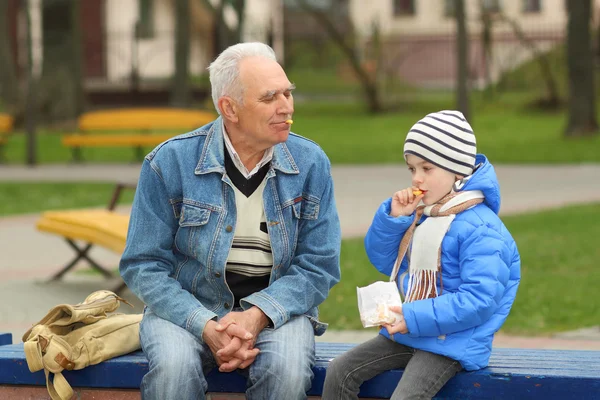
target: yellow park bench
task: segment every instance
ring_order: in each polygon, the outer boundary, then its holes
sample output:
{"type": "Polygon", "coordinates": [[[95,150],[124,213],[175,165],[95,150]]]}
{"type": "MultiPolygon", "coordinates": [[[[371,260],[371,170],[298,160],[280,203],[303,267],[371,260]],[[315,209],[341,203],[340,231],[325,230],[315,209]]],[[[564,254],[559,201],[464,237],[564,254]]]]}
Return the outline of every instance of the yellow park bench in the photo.
{"type": "Polygon", "coordinates": [[[135,149],[137,161],[142,160],[144,156],[143,146],[153,147],[174,136],[200,127],[215,119],[217,114],[209,111],[171,108],[125,108],[110,110],[102,110],[84,113],[78,118],[78,133],[68,134],[62,136],[62,145],[72,148],[73,160],[82,161],[81,149],[85,147],[131,147],[135,149]]]}
{"type": "MultiPolygon", "coordinates": [[[[59,280],[81,260],[86,260],[90,266],[107,278],[114,278],[115,274],[92,259],[88,253],[93,246],[97,245],[121,255],[125,247],[129,219],[129,215],[116,212],[115,209],[123,189],[136,187],[132,184],[118,183],[112,197],[106,209],[84,209],[44,212],[36,224],[36,228],[41,231],[61,236],[75,252],[74,258],[59,271],[50,278],[50,280],[59,280]]],[[[126,285],[122,284],[114,292],[120,292],[126,285]]]]}
{"type": "Polygon", "coordinates": [[[8,137],[12,130],[13,126],[13,117],[9,115],[0,113],[0,161],[4,160],[4,153],[3,149],[8,140],[8,137]]]}

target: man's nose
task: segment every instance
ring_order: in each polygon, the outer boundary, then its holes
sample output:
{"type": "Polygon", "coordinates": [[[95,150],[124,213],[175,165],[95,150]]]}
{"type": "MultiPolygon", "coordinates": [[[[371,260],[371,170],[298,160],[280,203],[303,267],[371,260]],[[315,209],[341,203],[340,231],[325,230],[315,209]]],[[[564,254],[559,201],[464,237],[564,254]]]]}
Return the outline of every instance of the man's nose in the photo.
{"type": "Polygon", "coordinates": [[[282,95],[279,104],[279,111],[278,109],[279,114],[284,114],[289,115],[293,114],[294,110],[293,103],[293,99],[290,95],[290,97],[286,97],[282,95]]]}

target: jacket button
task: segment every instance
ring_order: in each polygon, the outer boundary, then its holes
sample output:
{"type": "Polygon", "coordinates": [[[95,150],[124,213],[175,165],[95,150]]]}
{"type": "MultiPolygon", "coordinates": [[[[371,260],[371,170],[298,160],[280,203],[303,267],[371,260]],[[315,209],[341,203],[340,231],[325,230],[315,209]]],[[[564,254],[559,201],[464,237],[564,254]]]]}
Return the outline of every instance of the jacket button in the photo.
{"type": "Polygon", "coordinates": [[[231,308],[230,307],[229,303],[225,302],[227,303],[224,303],[224,307],[227,309],[231,308]]]}
{"type": "Polygon", "coordinates": [[[233,229],[231,225],[229,225],[225,228],[226,232],[232,232],[233,229]]]}
{"type": "Polygon", "coordinates": [[[218,279],[219,278],[221,277],[221,273],[220,272],[216,272],[215,275],[218,279]]]}

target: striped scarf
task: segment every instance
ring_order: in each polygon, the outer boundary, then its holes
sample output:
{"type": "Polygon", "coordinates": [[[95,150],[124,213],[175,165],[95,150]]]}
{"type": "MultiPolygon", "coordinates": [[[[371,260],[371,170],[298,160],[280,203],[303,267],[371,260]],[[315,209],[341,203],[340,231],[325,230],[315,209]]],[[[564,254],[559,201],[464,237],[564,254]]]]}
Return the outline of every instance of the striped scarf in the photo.
{"type": "Polygon", "coordinates": [[[409,263],[409,281],[405,301],[408,302],[430,298],[438,297],[437,278],[439,274],[441,292],[443,292],[443,285],[441,271],[441,247],[442,241],[456,215],[465,210],[483,202],[484,196],[481,191],[466,191],[456,192],[452,191],[438,202],[430,206],[418,206],[414,220],[405,233],[400,243],[397,259],[393,270],[396,274],[409,246],[411,249],[409,263]],[[417,229],[417,225],[423,214],[429,217],[417,229]]]}

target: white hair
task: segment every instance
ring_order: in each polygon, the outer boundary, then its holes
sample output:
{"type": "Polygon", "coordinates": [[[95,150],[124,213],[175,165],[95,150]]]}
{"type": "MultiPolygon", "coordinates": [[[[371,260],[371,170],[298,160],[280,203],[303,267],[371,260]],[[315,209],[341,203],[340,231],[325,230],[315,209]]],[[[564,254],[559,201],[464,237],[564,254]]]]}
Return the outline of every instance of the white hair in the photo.
{"type": "Polygon", "coordinates": [[[276,57],[273,49],[264,43],[256,42],[249,43],[239,43],[231,46],[224,50],[208,67],[211,86],[212,97],[215,108],[220,115],[218,104],[219,98],[226,95],[232,97],[241,104],[243,101],[243,88],[239,80],[239,62],[245,58],[254,56],[263,57],[276,61],[276,57]]]}

